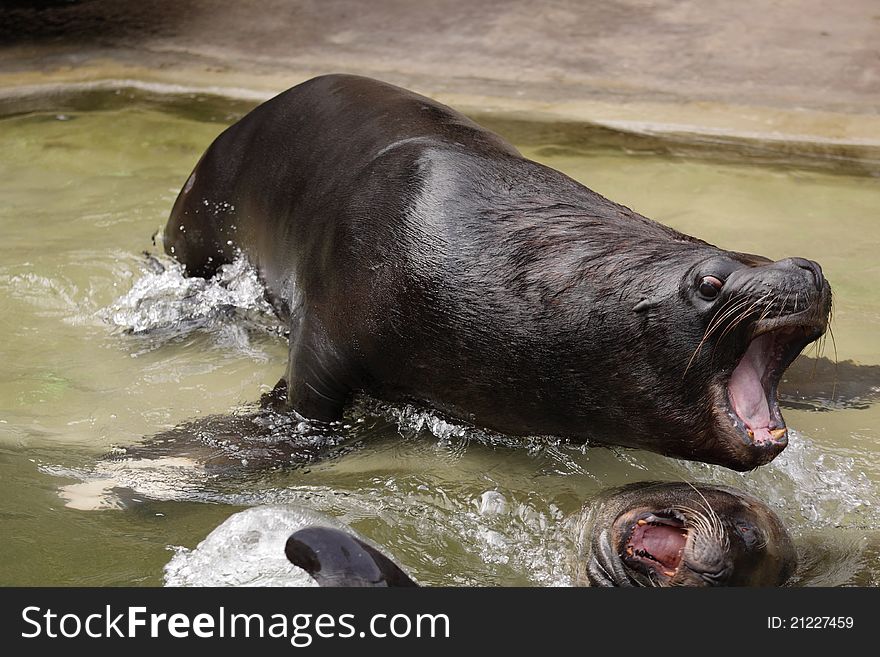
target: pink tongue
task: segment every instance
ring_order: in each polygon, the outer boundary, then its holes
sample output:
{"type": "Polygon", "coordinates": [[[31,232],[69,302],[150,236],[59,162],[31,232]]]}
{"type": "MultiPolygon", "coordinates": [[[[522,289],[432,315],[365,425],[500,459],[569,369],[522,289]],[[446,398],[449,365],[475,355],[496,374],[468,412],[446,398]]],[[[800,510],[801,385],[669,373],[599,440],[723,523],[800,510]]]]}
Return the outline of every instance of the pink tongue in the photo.
{"type": "Polygon", "coordinates": [[[770,412],[768,402],[761,381],[766,367],[765,354],[770,352],[768,341],[773,342],[769,334],[765,334],[751,341],[745,354],[735,369],[729,383],[729,394],[735,412],[748,428],[755,432],[755,440],[769,439],[770,412]]]}
{"type": "Polygon", "coordinates": [[[647,525],[642,536],[642,547],[657,560],[665,566],[676,569],[679,565],[681,552],[685,545],[686,535],[683,529],[664,525],[647,525]]]}

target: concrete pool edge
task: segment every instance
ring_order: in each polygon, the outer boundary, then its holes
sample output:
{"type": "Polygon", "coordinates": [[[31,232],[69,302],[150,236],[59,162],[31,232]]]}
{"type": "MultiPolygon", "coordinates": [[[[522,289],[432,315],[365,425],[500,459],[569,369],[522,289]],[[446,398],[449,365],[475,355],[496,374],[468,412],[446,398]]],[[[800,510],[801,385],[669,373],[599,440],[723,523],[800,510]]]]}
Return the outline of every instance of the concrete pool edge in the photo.
{"type": "MultiPolygon", "coordinates": [[[[642,149],[710,159],[718,152],[729,157],[863,175],[880,176],[880,115],[704,102],[668,102],[574,98],[565,101],[537,102],[529,98],[501,95],[501,89],[488,85],[483,95],[434,89],[430,79],[409,87],[437,99],[495,127],[499,124],[531,125],[544,143],[576,148],[598,129],[638,141],[642,149]]],[[[199,97],[235,103],[241,112],[310,77],[313,73],[269,74],[249,74],[182,69],[166,70],[134,67],[106,62],[63,70],[0,72],[0,117],[27,112],[64,110],[65,100],[79,94],[136,92],[158,101],[199,97]]]]}

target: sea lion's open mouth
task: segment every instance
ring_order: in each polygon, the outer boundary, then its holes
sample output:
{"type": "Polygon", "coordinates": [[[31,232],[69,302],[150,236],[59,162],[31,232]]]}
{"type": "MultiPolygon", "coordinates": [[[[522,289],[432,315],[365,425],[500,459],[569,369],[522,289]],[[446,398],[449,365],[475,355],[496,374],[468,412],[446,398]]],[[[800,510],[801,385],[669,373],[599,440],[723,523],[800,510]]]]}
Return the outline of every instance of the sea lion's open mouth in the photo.
{"type": "Polygon", "coordinates": [[[804,324],[795,324],[785,318],[765,321],[756,323],[748,347],[731,374],[728,385],[729,414],[736,429],[746,444],[781,449],[787,442],[787,429],[777,402],[777,387],[783,373],[805,346],[820,336],[825,329],[812,323],[804,324]]]}
{"type": "Polygon", "coordinates": [[[660,511],[643,513],[633,522],[621,556],[622,560],[631,568],[663,581],[671,579],[675,576],[682,563],[682,557],[689,535],[684,516],[673,508],[660,511]]]}

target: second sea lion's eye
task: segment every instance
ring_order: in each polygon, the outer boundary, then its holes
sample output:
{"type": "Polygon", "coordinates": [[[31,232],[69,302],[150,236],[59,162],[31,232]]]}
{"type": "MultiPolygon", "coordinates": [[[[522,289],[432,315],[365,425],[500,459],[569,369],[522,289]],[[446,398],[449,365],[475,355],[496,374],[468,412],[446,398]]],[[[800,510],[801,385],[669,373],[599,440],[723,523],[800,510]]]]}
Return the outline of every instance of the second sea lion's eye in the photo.
{"type": "Polygon", "coordinates": [[[764,542],[764,537],[760,530],[756,527],[745,524],[737,525],[737,529],[744,542],[747,546],[752,547],[764,542]]]}
{"type": "Polygon", "coordinates": [[[702,297],[710,300],[716,298],[723,285],[723,281],[713,276],[706,276],[702,278],[699,287],[699,292],[702,297]]]}

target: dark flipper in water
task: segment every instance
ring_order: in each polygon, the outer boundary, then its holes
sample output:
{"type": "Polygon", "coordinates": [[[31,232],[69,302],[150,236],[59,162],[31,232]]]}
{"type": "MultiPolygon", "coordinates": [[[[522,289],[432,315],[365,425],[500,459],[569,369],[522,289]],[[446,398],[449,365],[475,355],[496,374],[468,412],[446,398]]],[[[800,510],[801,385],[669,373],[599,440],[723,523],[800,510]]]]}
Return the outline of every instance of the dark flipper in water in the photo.
{"type": "Polygon", "coordinates": [[[353,420],[354,426],[337,423],[329,424],[305,420],[294,413],[281,413],[265,408],[223,415],[214,415],[185,422],[173,428],[148,437],[140,444],[128,447],[112,456],[117,459],[157,459],[175,457],[186,457],[203,466],[213,474],[287,467],[300,467],[338,457],[356,450],[369,436],[387,431],[389,421],[378,418],[366,418],[362,421],[353,420]]]}
{"type": "Polygon", "coordinates": [[[411,587],[418,586],[397,564],[374,548],[344,531],[328,527],[308,527],[295,532],[288,538],[285,548],[285,554],[292,563],[308,572],[322,587],[411,587]]]}

